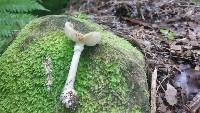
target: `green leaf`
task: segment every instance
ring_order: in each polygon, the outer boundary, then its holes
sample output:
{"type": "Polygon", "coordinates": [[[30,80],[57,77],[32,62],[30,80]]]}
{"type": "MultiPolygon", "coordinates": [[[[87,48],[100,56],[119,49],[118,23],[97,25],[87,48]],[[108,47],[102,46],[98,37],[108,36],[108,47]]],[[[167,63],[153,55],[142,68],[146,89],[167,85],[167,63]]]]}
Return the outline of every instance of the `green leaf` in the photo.
{"type": "Polygon", "coordinates": [[[174,32],[169,32],[167,36],[169,38],[167,39],[174,40],[175,34],[174,32]]]}
{"type": "Polygon", "coordinates": [[[13,35],[11,34],[15,31],[13,30],[17,30],[18,29],[16,25],[10,26],[1,24],[0,27],[0,35],[1,39],[3,37],[9,37],[13,35]]]}
{"type": "Polygon", "coordinates": [[[1,40],[3,38],[11,37],[12,35],[15,31],[19,31],[22,28],[33,19],[37,17],[35,16],[27,13],[30,12],[34,10],[46,10],[46,11],[48,10],[41,5],[35,0],[0,0],[0,36],[1,40]]]}
{"type": "Polygon", "coordinates": [[[6,13],[2,13],[0,12],[1,17],[2,17],[4,18],[0,18],[0,25],[3,25],[1,24],[6,25],[11,25],[16,24],[14,25],[18,24],[20,28],[21,27],[25,27],[23,26],[25,25],[30,21],[35,18],[36,18],[36,17],[30,14],[16,14],[6,13]]]}
{"type": "Polygon", "coordinates": [[[165,35],[167,35],[169,32],[169,30],[165,29],[160,29],[160,32],[165,35]]]}
{"type": "Polygon", "coordinates": [[[175,34],[175,33],[169,30],[165,29],[160,29],[160,31],[164,36],[165,34],[165,38],[166,37],[170,40],[174,40],[175,34]]]}
{"type": "Polygon", "coordinates": [[[34,0],[0,0],[0,12],[12,12],[16,13],[16,12],[20,13],[25,12],[29,12],[35,10],[44,10],[49,11],[37,2],[34,0]]]}

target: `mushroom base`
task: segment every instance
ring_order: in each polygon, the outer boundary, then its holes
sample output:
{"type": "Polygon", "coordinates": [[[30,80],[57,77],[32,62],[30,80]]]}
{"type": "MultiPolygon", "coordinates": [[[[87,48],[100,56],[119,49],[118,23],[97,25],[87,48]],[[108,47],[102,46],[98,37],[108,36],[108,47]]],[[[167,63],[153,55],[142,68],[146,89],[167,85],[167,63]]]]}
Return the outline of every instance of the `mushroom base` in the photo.
{"type": "Polygon", "coordinates": [[[60,98],[60,100],[65,106],[67,108],[71,111],[75,111],[79,103],[78,97],[76,91],[73,89],[66,89],[68,90],[64,90],[61,95],[60,98]]]}

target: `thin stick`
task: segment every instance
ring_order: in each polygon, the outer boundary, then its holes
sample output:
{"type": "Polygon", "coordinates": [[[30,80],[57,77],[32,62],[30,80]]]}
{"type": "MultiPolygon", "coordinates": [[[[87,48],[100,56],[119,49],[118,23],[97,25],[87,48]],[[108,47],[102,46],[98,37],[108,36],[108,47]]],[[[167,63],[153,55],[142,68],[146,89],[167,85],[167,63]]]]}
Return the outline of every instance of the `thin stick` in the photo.
{"type": "Polygon", "coordinates": [[[151,86],[151,113],[156,113],[156,92],[157,94],[156,87],[157,73],[157,69],[156,66],[152,75],[151,86]]]}
{"type": "Polygon", "coordinates": [[[162,83],[169,77],[165,77],[161,82],[158,80],[156,80],[160,83],[159,84],[157,88],[157,92],[161,86],[162,90],[163,89],[164,92],[165,90],[162,85],[162,83]]]}
{"type": "Polygon", "coordinates": [[[165,93],[165,91],[164,87],[163,87],[161,82],[157,80],[157,81],[159,84],[156,91],[158,92],[159,88],[161,87],[161,88],[165,93]]]}

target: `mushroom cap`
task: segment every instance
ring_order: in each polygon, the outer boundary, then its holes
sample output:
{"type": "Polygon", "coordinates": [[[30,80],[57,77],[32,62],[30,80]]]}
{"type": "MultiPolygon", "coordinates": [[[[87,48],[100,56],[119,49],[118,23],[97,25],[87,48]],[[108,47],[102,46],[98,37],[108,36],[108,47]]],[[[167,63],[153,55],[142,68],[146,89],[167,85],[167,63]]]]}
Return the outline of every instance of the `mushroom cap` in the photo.
{"type": "Polygon", "coordinates": [[[101,37],[100,33],[98,32],[91,32],[84,35],[83,34],[79,32],[74,29],[74,25],[72,23],[68,22],[67,23],[66,21],[64,30],[67,37],[77,43],[79,43],[89,46],[94,46],[99,43],[100,43],[101,37]]]}
{"type": "Polygon", "coordinates": [[[100,43],[101,37],[101,36],[99,32],[91,32],[84,35],[84,44],[88,46],[95,46],[95,45],[100,43]]]}
{"type": "Polygon", "coordinates": [[[65,34],[67,37],[75,42],[80,43],[80,42],[83,38],[83,34],[79,33],[78,31],[74,30],[74,25],[72,23],[68,22],[65,23],[65,29],[64,27],[65,34]]]}

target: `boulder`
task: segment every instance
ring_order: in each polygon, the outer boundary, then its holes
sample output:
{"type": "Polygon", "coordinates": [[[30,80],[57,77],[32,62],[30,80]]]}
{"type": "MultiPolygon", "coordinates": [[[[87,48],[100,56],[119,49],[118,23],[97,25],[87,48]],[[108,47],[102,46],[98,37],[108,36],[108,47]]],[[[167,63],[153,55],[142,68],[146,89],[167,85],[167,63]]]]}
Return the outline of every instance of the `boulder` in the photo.
{"type": "Polygon", "coordinates": [[[74,43],[65,36],[64,31],[64,22],[69,21],[75,24],[75,29],[79,30],[80,32],[85,33],[93,31],[97,31],[101,33],[102,37],[101,43],[94,47],[86,47],[82,53],[79,64],[75,84],[75,88],[78,93],[80,104],[75,112],[78,113],[97,113],[101,112],[114,113],[147,113],[149,110],[149,96],[145,71],[145,63],[143,55],[134,47],[130,43],[123,39],[106,30],[101,26],[88,19],[62,15],[52,15],[39,18],[33,21],[24,28],[13,42],[2,55],[0,58],[0,106],[0,113],[66,113],[67,109],[60,102],[59,97],[62,91],[68,72],[73,53],[73,49],[74,43]],[[49,87],[47,86],[48,76],[44,68],[45,58],[49,58],[51,62],[50,64],[52,79],[52,85],[49,87]]]}

